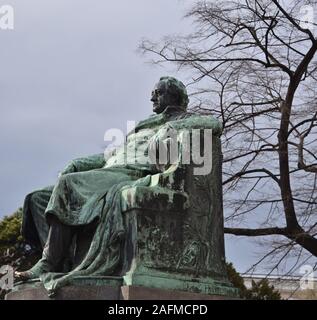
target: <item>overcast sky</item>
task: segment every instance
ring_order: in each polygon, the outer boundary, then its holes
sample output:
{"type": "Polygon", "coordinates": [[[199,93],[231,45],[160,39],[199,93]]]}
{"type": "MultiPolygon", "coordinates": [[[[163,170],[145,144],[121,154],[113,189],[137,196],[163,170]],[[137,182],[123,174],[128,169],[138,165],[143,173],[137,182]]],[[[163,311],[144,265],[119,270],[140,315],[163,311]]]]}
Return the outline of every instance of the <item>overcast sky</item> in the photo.
{"type": "MultiPolygon", "coordinates": [[[[1,151],[0,182],[0,217],[13,212],[23,204],[24,196],[31,191],[55,183],[58,173],[69,160],[80,156],[103,152],[103,139],[105,131],[110,128],[125,129],[127,119],[138,121],[151,114],[150,91],[161,75],[172,75],[182,79],[182,74],[146,64],[146,58],[139,55],[136,50],[141,39],[145,37],[154,40],[158,40],[165,35],[190,30],[190,22],[182,19],[186,6],[192,1],[162,0],[130,0],[112,1],[92,0],[88,1],[76,0],[30,0],[26,1],[0,0],[0,5],[8,4],[13,6],[15,15],[14,31],[0,30],[0,143],[1,151]]],[[[244,271],[251,262],[255,248],[250,246],[242,238],[228,237],[226,243],[227,257],[240,271],[244,271]]]]}

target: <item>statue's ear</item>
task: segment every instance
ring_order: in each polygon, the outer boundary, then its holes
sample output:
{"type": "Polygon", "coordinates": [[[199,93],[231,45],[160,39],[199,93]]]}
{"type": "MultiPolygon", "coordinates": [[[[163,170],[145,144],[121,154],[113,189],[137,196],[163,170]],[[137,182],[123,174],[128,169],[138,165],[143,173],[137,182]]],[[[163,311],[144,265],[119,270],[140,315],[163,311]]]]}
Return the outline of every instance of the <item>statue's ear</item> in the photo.
{"type": "Polygon", "coordinates": [[[177,90],[176,90],[172,92],[171,97],[171,104],[176,106],[180,105],[182,101],[180,92],[177,90]]]}

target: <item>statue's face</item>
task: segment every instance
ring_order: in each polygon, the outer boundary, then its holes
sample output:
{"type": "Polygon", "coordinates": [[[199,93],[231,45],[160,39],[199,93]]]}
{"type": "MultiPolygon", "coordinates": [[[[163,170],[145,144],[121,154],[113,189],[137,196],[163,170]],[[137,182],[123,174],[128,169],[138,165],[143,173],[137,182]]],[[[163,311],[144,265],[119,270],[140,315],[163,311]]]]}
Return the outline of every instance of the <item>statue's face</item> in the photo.
{"type": "Polygon", "coordinates": [[[167,106],[172,105],[172,98],[170,94],[168,94],[164,83],[162,82],[158,82],[160,83],[156,84],[152,92],[152,95],[151,100],[153,103],[153,111],[158,114],[163,112],[166,108],[167,106]]]}

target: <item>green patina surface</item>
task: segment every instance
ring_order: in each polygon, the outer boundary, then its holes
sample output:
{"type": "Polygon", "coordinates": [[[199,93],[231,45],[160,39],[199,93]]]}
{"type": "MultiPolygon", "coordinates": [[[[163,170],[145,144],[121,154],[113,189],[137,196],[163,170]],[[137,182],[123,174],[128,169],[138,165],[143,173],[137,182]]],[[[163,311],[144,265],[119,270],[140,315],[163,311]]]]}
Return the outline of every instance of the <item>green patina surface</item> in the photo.
{"type": "MultiPolygon", "coordinates": [[[[80,277],[73,277],[69,283],[69,285],[74,286],[102,286],[121,287],[123,284],[123,279],[122,277],[110,276],[82,276],[80,277]]],[[[40,280],[41,279],[35,279],[25,282],[20,282],[16,283],[12,291],[16,291],[25,289],[36,288],[40,288],[44,285],[43,284],[40,280]]]]}

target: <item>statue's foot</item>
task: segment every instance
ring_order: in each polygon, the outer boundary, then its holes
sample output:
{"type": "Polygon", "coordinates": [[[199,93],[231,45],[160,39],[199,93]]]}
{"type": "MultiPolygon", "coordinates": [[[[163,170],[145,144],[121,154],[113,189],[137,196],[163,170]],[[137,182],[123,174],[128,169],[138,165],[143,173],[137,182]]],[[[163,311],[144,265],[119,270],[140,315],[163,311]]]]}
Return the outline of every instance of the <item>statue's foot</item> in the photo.
{"type": "Polygon", "coordinates": [[[23,282],[34,279],[39,278],[42,274],[50,272],[52,268],[46,259],[43,258],[37,262],[32,268],[26,271],[21,272],[17,271],[16,270],[14,274],[15,280],[16,282],[21,281],[23,282]]]}
{"type": "Polygon", "coordinates": [[[24,282],[29,280],[37,278],[32,272],[28,271],[21,272],[17,271],[15,271],[14,276],[16,282],[20,282],[20,281],[24,282]]]}

